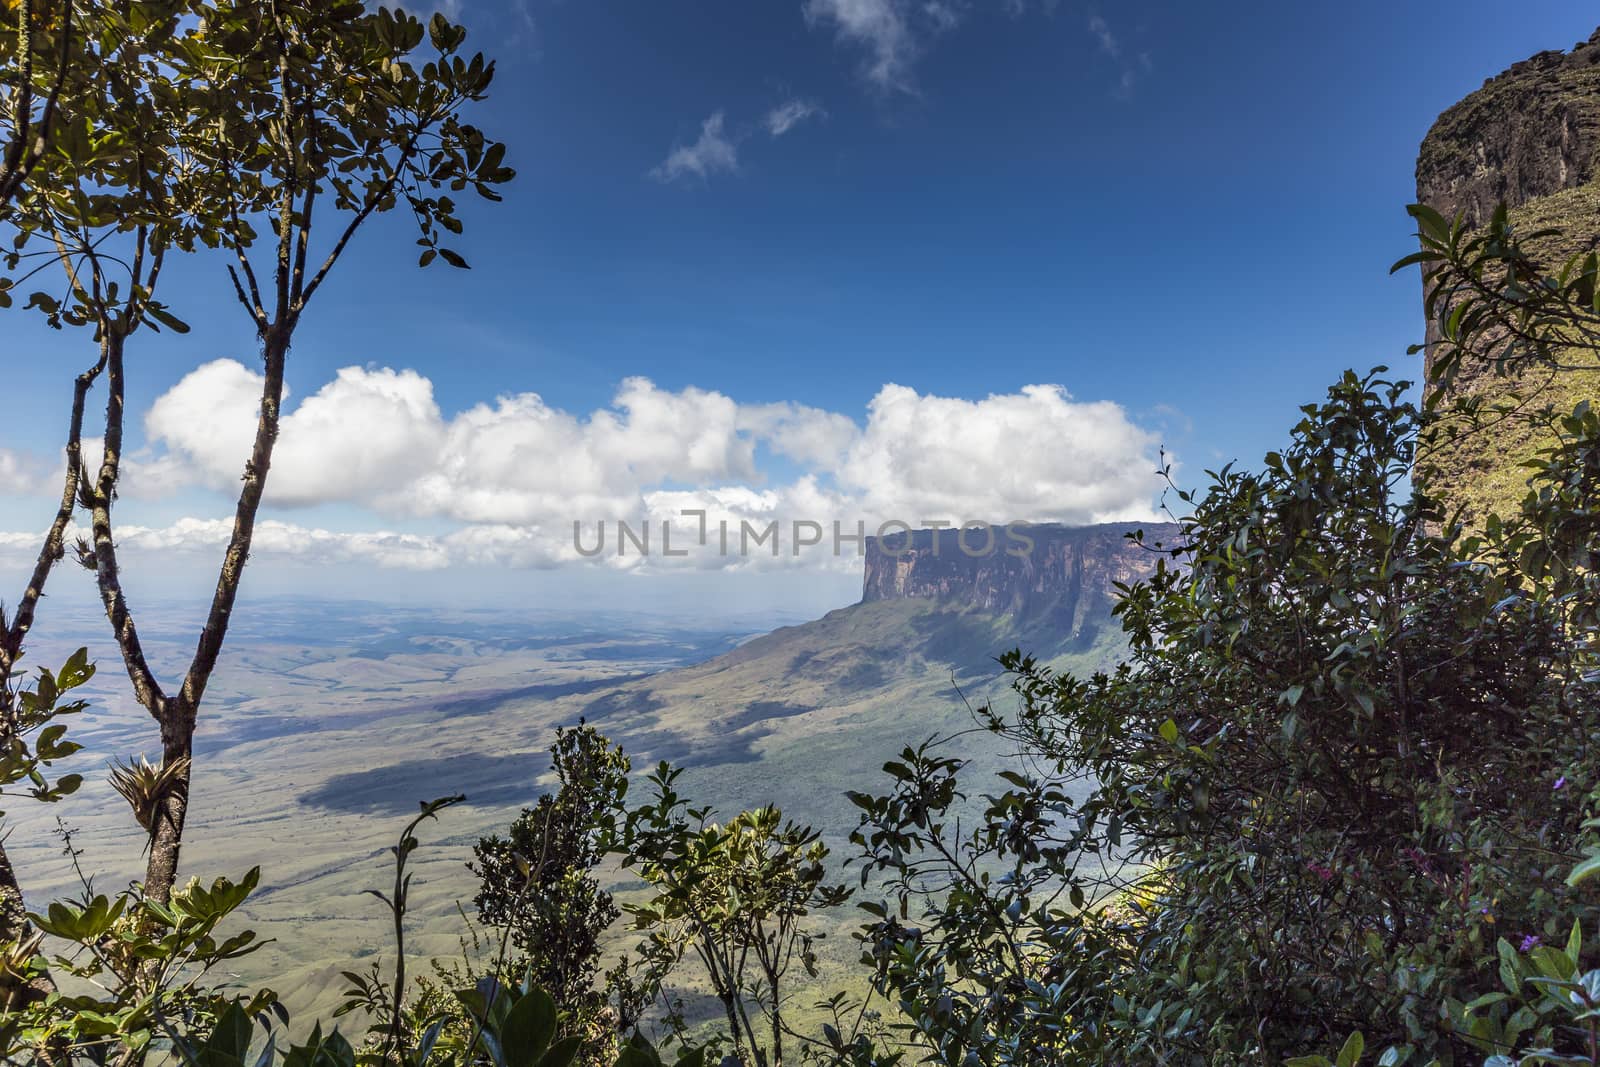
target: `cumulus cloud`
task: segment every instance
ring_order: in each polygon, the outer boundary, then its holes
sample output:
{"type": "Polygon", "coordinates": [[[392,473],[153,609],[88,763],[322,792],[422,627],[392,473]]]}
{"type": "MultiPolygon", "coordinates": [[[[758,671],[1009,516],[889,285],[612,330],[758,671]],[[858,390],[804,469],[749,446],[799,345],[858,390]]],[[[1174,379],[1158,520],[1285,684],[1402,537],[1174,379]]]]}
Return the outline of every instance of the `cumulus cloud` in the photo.
{"type": "Polygon", "coordinates": [[[802,405],[783,402],[770,404],[740,406],[738,425],[766,443],[773,452],[811,467],[834,468],[859,435],[858,425],[848,416],[802,405]]]}
{"type": "Polygon", "coordinates": [[[535,393],[502,398],[493,406],[480,404],[452,420],[432,470],[386,502],[391,508],[476,522],[536,522],[548,516],[579,514],[611,517],[633,510],[643,489],[670,479],[696,482],[755,477],[755,440],[739,433],[738,404],[722,394],[691,388],[674,393],[658,389],[645,378],[625,379],[610,408],[583,419],[550,407],[535,393]]]}
{"type": "Polygon", "coordinates": [[[1133,423],[1119,405],[1108,402],[1077,402],[1059,385],[1031,385],[1014,394],[996,395],[977,401],[924,395],[904,386],[887,385],[872,399],[866,430],[850,451],[840,473],[840,483],[861,493],[872,515],[906,519],[1049,520],[1078,524],[1150,517],[1157,439],[1133,423]]]}
{"type": "Polygon", "coordinates": [[[692,176],[704,181],[717,174],[738,172],[737,146],[725,131],[725,114],[719,110],[703,121],[699,138],[693,144],[675,146],[665,160],[651,171],[651,176],[662,182],[670,182],[692,176]]]}
{"type": "MultiPolygon", "coordinates": [[[[293,506],[333,499],[370,498],[403,485],[431,467],[443,435],[443,425],[429,380],[414,372],[350,367],[340,370],[336,378],[281,419],[272,475],[277,502],[293,506]]],[[[217,360],[198,368],[155,402],[145,420],[147,438],[162,444],[197,471],[201,482],[220,489],[236,485],[253,441],[263,378],[233,360],[217,360]]],[[[170,465],[146,461],[147,476],[164,487],[175,479],[170,465]]]]}
{"type": "MultiPolygon", "coordinates": [[[[556,513],[621,514],[636,506],[643,489],[670,480],[701,482],[756,478],[755,453],[759,438],[768,437],[786,454],[814,455],[840,440],[842,417],[788,404],[744,409],[724,394],[690,387],[671,393],[638,376],[622,382],[610,407],[583,418],[549,406],[537,393],[504,396],[445,420],[434,400],[432,382],[412,370],[349,367],[282,417],[270,482],[272,503],[286,507],[338,502],[362,504],[390,514],[440,516],[471,522],[528,523],[556,513]]],[[[145,422],[148,440],[167,451],[145,461],[151,469],[187,468],[196,484],[224,490],[236,485],[254,433],[262,377],[232,360],[200,366],[155,402],[145,422]]]]}
{"type": "Polygon", "coordinates": [[[45,491],[47,484],[45,465],[38,457],[9,449],[0,448],[0,493],[24,495],[45,491]]]}
{"type": "MultiPolygon", "coordinates": [[[[691,387],[666,391],[642,376],[624,380],[608,406],[584,415],[562,411],[532,392],[503,396],[446,418],[434,400],[432,382],[412,370],[348,367],[285,414],[267,497],[269,506],[351,504],[387,517],[449,520],[460,527],[442,536],[334,533],[287,524],[263,525],[263,551],[403,567],[438,567],[461,563],[526,567],[558,566],[594,556],[573,545],[574,522],[591,538],[607,522],[614,551],[618,522],[658,524],[687,510],[705,513],[712,529],[781,523],[782,552],[694,554],[687,564],[654,553],[650,566],[777,566],[836,558],[827,552],[789,553],[798,520],[832,535],[832,524],[976,520],[1084,523],[1152,517],[1157,440],[1115,403],[1078,401],[1059,385],[1037,385],[976,400],[928,395],[900,385],[884,385],[859,421],[841,413],[789,402],[742,404],[718,392],[691,387]]],[[[168,480],[233,492],[253,427],[260,377],[240,364],[217,362],[198,368],[157,401],[145,422],[152,447],[139,470],[164,471],[168,480]]],[[[125,528],[121,539],[148,549],[220,548],[228,535],[225,521],[187,520],[162,529],[125,528]]],[[[600,561],[623,568],[644,564],[609,550],[600,561]]]]}
{"type": "Polygon", "coordinates": [[[763,119],[763,124],[772,138],[780,137],[801,123],[811,118],[823,116],[825,113],[819,105],[812,101],[795,98],[787,101],[769,110],[763,119]]]}

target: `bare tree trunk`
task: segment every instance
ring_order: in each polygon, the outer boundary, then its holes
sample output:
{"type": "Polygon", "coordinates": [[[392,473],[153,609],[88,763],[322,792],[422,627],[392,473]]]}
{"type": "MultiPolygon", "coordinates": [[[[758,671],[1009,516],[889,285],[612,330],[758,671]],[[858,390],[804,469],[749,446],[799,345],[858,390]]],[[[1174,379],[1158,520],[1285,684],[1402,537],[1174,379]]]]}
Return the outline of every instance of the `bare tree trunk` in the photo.
{"type": "Polygon", "coordinates": [[[7,630],[0,641],[0,698],[9,712],[11,697],[10,680],[35,616],[37,605],[53,567],[64,556],[66,531],[76,507],[81,471],[81,432],[87,393],[106,365],[104,357],[76,380],[65,452],[65,467],[63,490],[56,515],[46,535],[28,585],[7,630]]]}
{"type": "Polygon", "coordinates": [[[264,341],[265,377],[257,431],[249,460],[246,465],[231,538],[220,571],[210,611],[180,693],[164,701],[157,720],[161,727],[164,763],[171,767],[181,759],[188,760],[176,786],[165,793],[153,827],[145,881],[146,896],[165,904],[176,880],[192,770],[192,744],[198,710],[223,646],[253,540],[254,528],[277,440],[290,326],[279,324],[268,330],[264,341]]]}
{"type": "Polygon", "coordinates": [[[3,848],[0,848],[0,924],[8,933],[3,940],[10,941],[16,939],[24,929],[26,922],[25,907],[21,890],[12,865],[3,848]]]}
{"type": "Polygon", "coordinates": [[[174,721],[162,721],[161,726],[164,766],[173,766],[180,760],[187,760],[179,777],[165,793],[152,830],[144,889],[147,898],[164,904],[168,902],[177,877],[192,769],[193,712],[186,719],[180,716],[174,721]]]}

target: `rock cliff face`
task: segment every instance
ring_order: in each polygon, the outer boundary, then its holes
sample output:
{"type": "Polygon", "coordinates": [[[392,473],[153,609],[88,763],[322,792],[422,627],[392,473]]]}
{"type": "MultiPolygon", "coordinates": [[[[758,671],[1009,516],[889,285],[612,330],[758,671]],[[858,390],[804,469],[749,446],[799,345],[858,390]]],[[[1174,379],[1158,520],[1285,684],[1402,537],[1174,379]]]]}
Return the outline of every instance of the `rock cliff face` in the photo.
{"type": "Polygon", "coordinates": [[[1418,198],[1448,214],[1464,211],[1469,225],[1482,225],[1501,200],[1514,207],[1589,183],[1596,175],[1596,153],[1600,146],[1600,30],[1587,41],[1578,43],[1570,53],[1546,50],[1485,81],[1483,87],[1442,113],[1422,143],[1417,169],[1418,198]]]}
{"type": "MultiPolygon", "coordinates": [[[[1416,172],[1418,199],[1450,217],[1462,212],[1469,226],[1481,226],[1501,201],[1507,204],[1511,221],[1525,233],[1552,227],[1561,233],[1530,244],[1530,249],[1553,271],[1569,257],[1600,246],[1600,30],[1569,52],[1545,51],[1514,65],[1441,114],[1422,142],[1416,172]]],[[[1433,488],[1480,517],[1490,510],[1506,511],[1522,494],[1526,474],[1520,465],[1549,439],[1532,421],[1507,420],[1492,434],[1477,434],[1423,457],[1418,468],[1433,488]]],[[[1579,399],[1600,394],[1600,374],[1586,371],[1501,378],[1488,367],[1463,365],[1454,391],[1493,398],[1512,390],[1568,411],[1579,399]]],[[[1428,323],[1429,365],[1438,331],[1428,323]]]]}
{"type": "Polygon", "coordinates": [[[1177,525],[1130,523],[1071,528],[1059,525],[995,526],[986,530],[918,530],[908,534],[898,532],[867,540],[863,602],[908,598],[934,598],[994,613],[1011,613],[1031,619],[1050,614],[1075,633],[1087,619],[1101,617],[1115,600],[1115,583],[1129,583],[1149,574],[1156,567],[1156,544],[1172,545],[1178,533],[1177,525]],[[1136,545],[1125,537],[1129,532],[1143,529],[1145,546],[1136,545]]]}

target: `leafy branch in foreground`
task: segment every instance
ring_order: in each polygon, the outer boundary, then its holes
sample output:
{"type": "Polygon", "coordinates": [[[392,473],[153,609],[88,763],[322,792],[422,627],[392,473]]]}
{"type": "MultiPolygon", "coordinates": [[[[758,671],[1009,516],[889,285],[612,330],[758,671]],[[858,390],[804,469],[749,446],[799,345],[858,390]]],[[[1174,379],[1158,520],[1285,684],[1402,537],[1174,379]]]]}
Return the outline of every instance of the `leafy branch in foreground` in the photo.
{"type": "MultiPolygon", "coordinates": [[[[1423,272],[1426,317],[1436,331],[1428,371],[1431,384],[1447,389],[1462,371],[1464,363],[1485,364],[1501,375],[1515,373],[1535,364],[1570,369],[1567,359],[1580,358],[1582,367],[1595,367],[1594,352],[1600,348],[1600,255],[1592,251],[1575,255],[1552,268],[1529,251],[1529,244],[1561,233],[1553,228],[1522,233],[1512,225],[1506,205],[1498,205],[1485,228],[1468,228],[1463,214],[1449,220],[1428,205],[1414,204],[1407,209],[1417,223],[1421,249],[1395,262],[1391,273],[1419,264],[1423,272]]],[[[1413,345],[1411,354],[1423,351],[1424,345],[1413,345]]]]}
{"type": "Polygon", "coordinates": [[[745,1067],[782,1067],[786,1037],[821,1046],[822,1042],[796,1033],[785,1019],[792,993],[785,983],[796,963],[815,978],[814,935],[804,921],[810,913],[843,905],[851,891],[828,881],[826,847],[814,829],[783,820],[782,813],[772,806],[741,812],[724,824],[713,823],[709,809],[691,808],[676,788],[681,771],[663,762],[648,777],[654,800],[629,813],[619,846],[624,868],[636,870],[651,889],[646,901],[625,905],[632,927],[647,936],[640,950],[646,967],[665,975],[690,955],[700,964],[723,1011],[735,1061],[745,1067]]]}

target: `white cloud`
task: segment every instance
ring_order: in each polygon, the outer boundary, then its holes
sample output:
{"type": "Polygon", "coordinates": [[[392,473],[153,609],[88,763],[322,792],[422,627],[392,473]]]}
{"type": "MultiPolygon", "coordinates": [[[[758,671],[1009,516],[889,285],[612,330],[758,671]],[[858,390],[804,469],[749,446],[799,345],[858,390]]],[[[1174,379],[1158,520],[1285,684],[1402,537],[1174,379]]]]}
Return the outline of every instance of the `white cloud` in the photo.
{"type": "MultiPolygon", "coordinates": [[[[252,556],[288,559],[307,564],[366,563],[382,567],[418,570],[437,569],[450,564],[449,555],[435,538],[387,531],[359,532],[332,531],[268,519],[257,522],[252,541],[252,556]]],[[[147,552],[203,552],[218,555],[225,547],[232,532],[232,520],[184,518],[164,528],[128,526],[115,530],[118,548],[147,552]]]]}
{"type": "Polygon", "coordinates": [[[955,28],[960,23],[961,14],[958,4],[945,0],[925,0],[921,10],[933,28],[939,32],[944,32],[955,28]]]}
{"type": "Polygon", "coordinates": [[[0,493],[24,495],[47,491],[48,478],[45,465],[38,457],[5,448],[0,448],[0,493]]]}
{"type": "Polygon", "coordinates": [[[668,182],[691,176],[704,181],[717,174],[737,172],[738,168],[737,146],[724,131],[725,115],[719,110],[702,122],[700,137],[692,144],[676,146],[662,163],[651,171],[651,176],[662,182],[668,182]]]}
{"type": "MultiPolygon", "coordinates": [[[[840,418],[790,404],[744,409],[723,394],[691,387],[672,393],[644,378],[628,378],[619,387],[611,407],[582,418],[549,406],[535,393],[516,394],[475,406],[446,421],[435,404],[431,381],[412,370],[350,367],[282,417],[269,485],[273,505],[298,506],[337,502],[362,504],[389,514],[440,516],[468,522],[534,522],[553,514],[615,515],[634,509],[644,489],[671,480],[702,482],[756,478],[755,451],[759,437],[770,437],[787,454],[811,455],[840,436],[840,418]]],[[[147,437],[166,451],[145,460],[143,470],[186,471],[193,483],[228,492],[236,485],[254,433],[262,378],[234,361],[218,361],[198,368],[156,401],[146,419],[147,437]]]]}
{"type": "Polygon", "coordinates": [[[838,40],[865,48],[870,55],[862,72],[870,83],[884,91],[912,91],[911,66],[918,50],[903,4],[900,0],[806,0],[802,9],[808,24],[832,24],[838,40]]]}
{"type": "Polygon", "coordinates": [[[144,421],[147,439],[167,445],[174,459],[188,462],[201,483],[220,488],[237,482],[251,447],[258,416],[262,377],[233,360],[219,359],[198,367],[154,402],[144,421]]]}
{"type": "MultiPolygon", "coordinates": [[[[808,25],[832,29],[837,43],[866,52],[860,73],[870,86],[879,92],[917,94],[913,68],[934,37],[957,29],[972,6],[968,0],[803,0],[802,13],[808,25]]],[[[1004,9],[1014,17],[1022,13],[1014,0],[1008,0],[1004,9]]]]}
{"type": "Polygon", "coordinates": [[[806,406],[784,402],[771,404],[741,406],[738,425],[767,443],[773,452],[812,467],[833,469],[860,434],[857,424],[847,416],[806,406]]]}
{"type": "Polygon", "coordinates": [[[867,427],[840,470],[840,483],[860,493],[871,516],[882,518],[1003,521],[1048,520],[1079,524],[1150,517],[1158,441],[1131,421],[1120,406],[1109,402],[1077,402],[1059,385],[1031,385],[1016,394],[996,395],[977,401],[922,395],[904,386],[886,385],[871,402],[867,427]]]}
{"type": "Polygon", "coordinates": [[[645,378],[625,379],[610,410],[597,411],[585,420],[549,407],[536,393],[501,398],[494,407],[481,404],[453,419],[433,469],[386,503],[393,509],[476,522],[530,523],[554,516],[612,517],[633,512],[644,489],[668,480],[699,482],[755,477],[754,439],[739,433],[738,404],[722,394],[691,388],[675,393],[660,390],[645,378]]]}
{"type": "MultiPolygon", "coordinates": [[[[361,563],[387,568],[430,570],[449,566],[454,561],[447,543],[438,538],[388,531],[333,531],[265,518],[255,525],[251,557],[282,559],[310,565],[361,563]]],[[[203,554],[219,557],[231,535],[232,519],[184,517],[166,526],[119,525],[115,529],[116,544],[120,553],[203,554]]],[[[11,559],[38,552],[41,533],[0,531],[0,559],[11,559]]],[[[86,529],[74,523],[67,530],[67,543],[89,535],[86,529]]]]}
{"type": "Polygon", "coordinates": [[[29,554],[37,555],[43,540],[43,532],[15,531],[0,531],[0,555],[15,556],[20,560],[27,558],[29,554]]]}
{"type": "MultiPolygon", "coordinates": [[[[781,523],[784,548],[778,557],[696,553],[686,562],[652,556],[649,566],[795,566],[789,547],[796,520],[853,529],[855,521],[1057,521],[1075,524],[1152,517],[1157,440],[1115,403],[1077,401],[1061,386],[1038,385],[977,400],[926,395],[892,383],[879,390],[861,423],[846,414],[793,403],[742,404],[721,393],[690,387],[672,392],[638,376],[622,382],[609,406],[585,415],[564,412],[532,393],[503,396],[446,418],[434,400],[432,382],[412,370],[349,367],[286,413],[267,495],[268,507],[345,504],[388,516],[450,521],[458,528],[442,535],[331,532],[272,520],[261,525],[260,552],[423,569],[462,563],[526,567],[562,566],[586,558],[572,543],[575,520],[591,539],[598,523],[626,522],[657,524],[689,508],[706,510],[712,523],[781,523]]],[[[169,486],[193,485],[233,493],[254,424],[260,378],[240,364],[220,362],[198,368],[155,402],[146,421],[152,448],[133,472],[158,472],[169,486]]],[[[223,520],[188,519],[160,529],[123,528],[121,541],[147,550],[221,549],[229,528],[223,520]]],[[[618,568],[642,565],[612,552],[599,561],[618,568]]],[[[833,554],[811,551],[799,562],[827,564],[833,554]]]]}
{"type": "MultiPolygon", "coordinates": [[[[332,381],[281,419],[271,477],[277,502],[291,506],[333,499],[368,498],[404,485],[431,466],[444,431],[430,381],[413,371],[346,367],[332,381]]],[[[146,418],[146,435],[195,468],[203,483],[219,489],[236,486],[253,442],[263,378],[233,360],[218,360],[198,368],[156,401],[146,418]]],[[[174,480],[170,466],[148,460],[129,477],[138,486],[141,474],[165,487],[174,480]]]]}
{"type": "Polygon", "coordinates": [[[780,137],[801,123],[811,118],[825,115],[823,109],[813,101],[795,98],[787,101],[771,109],[763,119],[763,124],[773,138],[780,137]]]}

